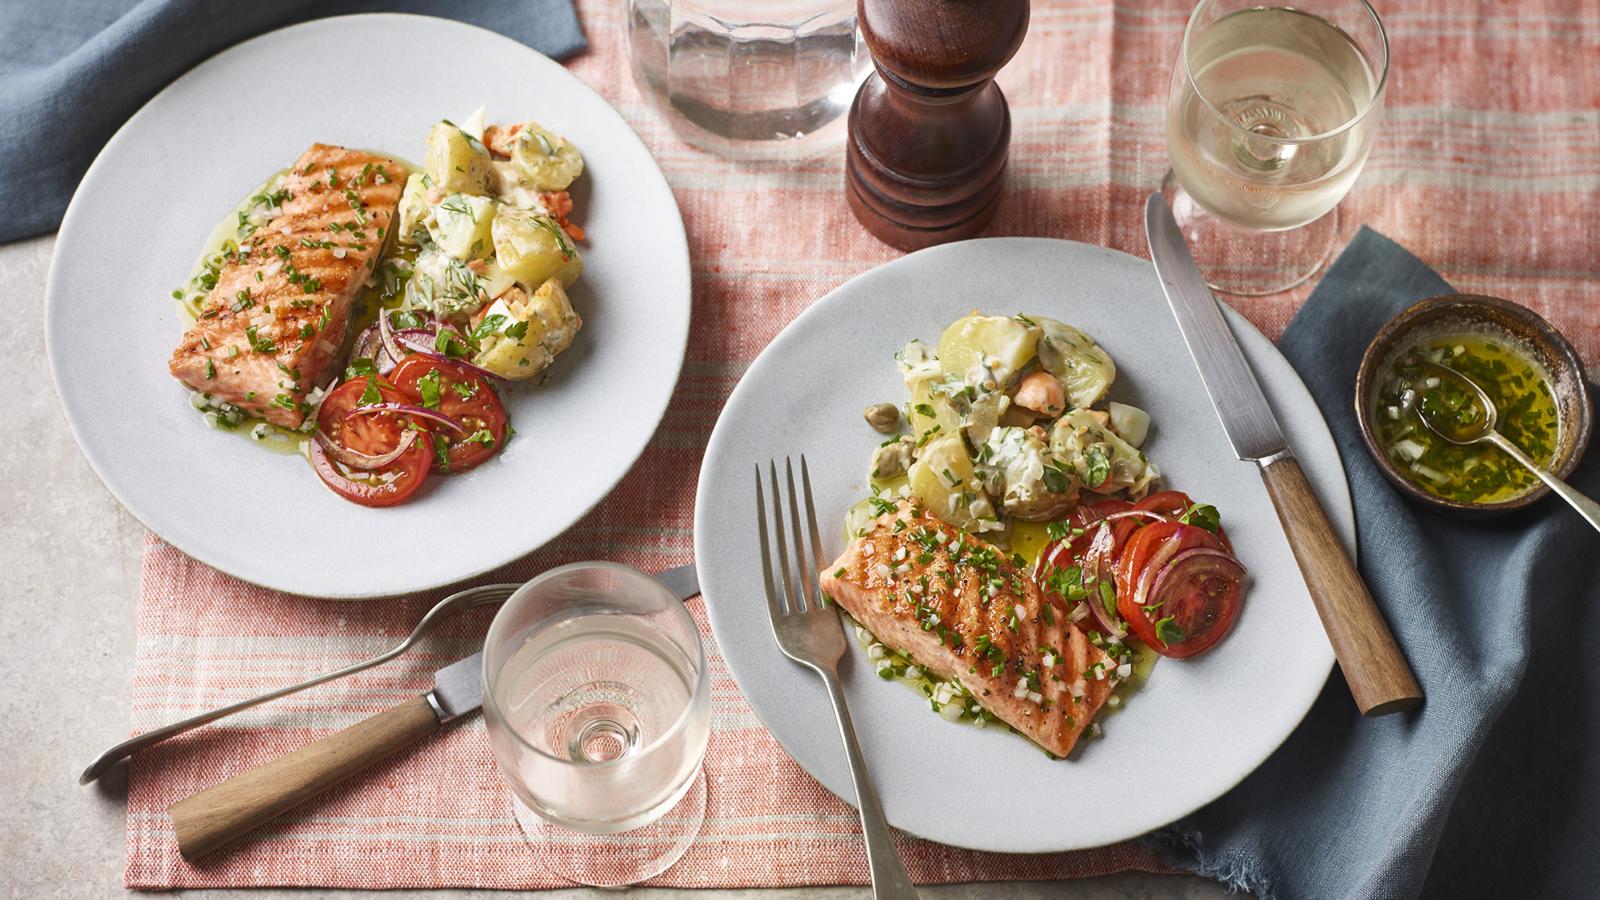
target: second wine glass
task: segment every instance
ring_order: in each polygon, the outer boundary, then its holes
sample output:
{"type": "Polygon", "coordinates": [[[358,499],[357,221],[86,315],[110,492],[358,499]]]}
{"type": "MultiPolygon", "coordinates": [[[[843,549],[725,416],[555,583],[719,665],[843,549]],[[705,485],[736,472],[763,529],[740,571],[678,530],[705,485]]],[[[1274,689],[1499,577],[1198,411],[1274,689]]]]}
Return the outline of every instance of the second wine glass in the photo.
{"type": "Polygon", "coordinates": [[[1228,293],[1254,295],[1274,293],[1298,285],[1316,271],[1331,254],[1338,232],[1336,207],[1350,189],[1366,161],[1383,103],[1389,62],[1387,37],[1376,11],[1364,0],[1306,0],[1293,8],[1258,5],[1247,0],[1202,0],[1190,16],[1172,78],[1166,118],[1166,137],[1172,168],[1163,189],[1211,287],[1228,293]]]}

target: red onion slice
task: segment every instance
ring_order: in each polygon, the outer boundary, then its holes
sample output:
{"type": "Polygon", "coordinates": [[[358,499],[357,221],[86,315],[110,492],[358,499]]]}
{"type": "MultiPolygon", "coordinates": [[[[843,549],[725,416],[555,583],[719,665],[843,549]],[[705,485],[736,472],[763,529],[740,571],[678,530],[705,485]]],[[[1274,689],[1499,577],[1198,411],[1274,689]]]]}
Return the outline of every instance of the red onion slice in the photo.
{"type": "Polygon", "coordinates": [[[1183,540],[1183,532],[1181,528],[1165,539],[1161,546],[1154,551],[1144,565],[1138,576],[1133,598],[1135,606],[1141,607],[1146,605],[1151,585],[1155,577],[1166,563],[1177,555],[1183,540]]]}
{"type": "Polygon", "coordinates": [[[335,440],[319,430],[314,435],[312,452],[324,451],[336,460],[352,468],[369,471],[381,468],[394,462],[415,444],[421,432],[407,428],[395,449],[379,455],[363,454],[345,447],[335,440]]]}
{"type": "Polygon", "coordinates": [[[1112,513],[1102,517],[1098,521],[1109,522],[1124,518],[1135,517],[1149,518],[1159,522],[1169,521],[1168,517],[1151,511],[1134,509],[1112,513]]]}
{"type": "Polygon", "coordinates": [[[1220,575],[1236,581],[1242,580],[1247,571],[1239,560],[1225,551],[1208,548],[1194,548],[1175,555],[1159,572],[1150,588],[1149,597],[1152,602],[1165,602],[1161,599],[1168,587],[1184,579],[1195,576],[1220,575]]]}
{"type": "MultiPolygon", "coordinates": [[[[505,377],[460,358],[450,357],[440,353],[435,349],[438,332],[417,328],[396,330],[387,321],[388,317],[386,312],[378,318],[383,328],[385,347],[399,359],[414,353],[432,359],[449,363],[486,379],[502,382],[509,381],[505,377]],[[420,340],[424,335],[430,340],[420,340]]],[[[453,329],[448,329],[465,343],[459,332],[453,329]]]]}
{"type": "Polygon", "coordinates": [[[467,429],[458,421],[436,410],[410,404],[391,402],[382,402],[374,404],[357,407],[346,414],[346,418],[363,415],[386,412],[403,414],[429,420],[446,427],[460,436],[467,435],[467,429]]]}
{"type": "Polygon", "coordinates": [[[385,375],[397,365],[397,359],[390,354],[382,339],[380,326],[376,324],[369,326],[360,333],[354,343],[351,353],[351,359],[369,358],[373,361],[379,375],[385,375]]]}
{"type": "Polygon", "coordinates": [[[1118,638],[1125,637],[1126,630],[1116,613],[1106,610],[1101,593],[1102,580],[1116,588],[1112,575],[1113,566],[1111,558],[1114,548],[1113,532],[1106,520],[1100,520],[1094,537],[1084,553],[1082,582],[1089,591],[1089,596],[1086,600],[1089,610],[1105,632],[1118,638]]]}
{"type": "Polygon", "coordinates": [[[398,360],[406,355],[396,340],[393,327],[390,321],[391,310],[380,310],[378,317],[379,331],[382,344],[386,350],[394,359],[398,360]]]}

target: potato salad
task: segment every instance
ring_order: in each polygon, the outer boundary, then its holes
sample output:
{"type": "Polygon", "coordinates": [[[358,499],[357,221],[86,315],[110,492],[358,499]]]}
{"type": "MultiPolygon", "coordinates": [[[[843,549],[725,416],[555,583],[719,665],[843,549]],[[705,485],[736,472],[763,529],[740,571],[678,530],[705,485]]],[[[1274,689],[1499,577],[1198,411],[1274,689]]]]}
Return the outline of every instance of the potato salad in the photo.
{"type": "Polygon", "coordinates": [[[1113,401],[1100,407],[1117,373],[1111,357],[1086,332],[1044,316],[991,316],[974,313],[951,323],[934,348],[914,339],[897,351],[895,361],[910,397],[903,407],[884,402],[866,409],[868,424],[889,436],[872,454],[869,473],[876,495],[853,510],[847,528],[853,538],[887,502],[909,495],[942,520],[975,533],[1007,531],[1012,521],[1049,522],[1063,518],[1091,495],[1118,495],[1137,500],[1145,495],[1161,474],[1140,450],[1151,422],[1141,409],[1113,401]]]}
{"type": "Polygon", "coordinates": [[[567,219],[573,205],[567,188],[584,172],[580,151],[564,138],[531,121],[511,126],[485,126],[481,109],[459,125],[447,120],[436,123],[428,134],[425,168],[407,178],[399,203],[396,241],[415,250],[414,261],[397,274],[405,283],[401,309],[420,318],[453,325],[467,340],[456,350],[476,366],[507,380],[525,380],[540,374],[573,340],[582,323],[566,294],[583,270],[576,243],[585,237],[581,228],[567,219]]]}

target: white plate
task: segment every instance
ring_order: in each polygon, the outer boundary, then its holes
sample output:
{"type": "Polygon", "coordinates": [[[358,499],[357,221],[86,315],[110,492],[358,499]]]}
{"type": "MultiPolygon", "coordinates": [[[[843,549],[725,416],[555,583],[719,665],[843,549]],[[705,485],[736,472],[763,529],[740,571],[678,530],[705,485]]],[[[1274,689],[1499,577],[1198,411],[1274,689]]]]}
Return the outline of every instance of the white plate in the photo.
{"type": "MultiPolygon", "coordinates": [[[[946,324],[970,310],[1047,315],[1086,329],[1112,354],[1119,372],[1111,397],[1149,410],[1155,424],[1145,448],[1173,486],[1217,507],[1251,578],[1235,631],[1201,658],[1159,661],[1146,687],[1070,760],[1054,761],[1019,735],[945,722],[905,684],[878,679],[854,636],[841,672],[853,717],[890,823],[915,835],[958,846],[1005,853],[1080,849],[1130,838],[1170,822],[1221,795],[1259,765],[1301,721],[1329,675],[1332,653],[1254,465],[1235,460],[1148,262],[1117,252],[1070,242],[1040,239],[993,239],[953,244],[919,252],[859,276],[822,299],[791,323],[757,359],[732,394],[711,438],[699,483],[694,534],[701,581],[717,643],[736,681],[766,726],[798,762],[832,792],[853,803],[847,765],[821,681],[779,653],[769,629],[755,541],[753,463],[806,453],[828,552],[843,549],[842,513],[865,494],[867,457],[881,439],[861,418],[869,403],[905,400],[891,354],[913,336],[934,343],[946,324]]],[[[1353,514],[1337,451],[1313,400],[1283,357],[1242,318],[1229,319],[1335,525],[1349,547],[1354,545],[1353,514]]]]}
{"type": "Polygon", "coordinates": [[[642,452],[665,410],[683,360],[690,317],[688,246],[673,194],[648,151],[615,110],[559,64],[513,40],[468,25],[415,15],[363,15],[321,20],[274,32],[227,50],[192,70],[155,97],[113,137],[85,176],[61,226],[47,289],[47,337],[53,372],[69,423],[87,459],[115,496],[155,533],[192,556],[250,582],[297,593],[344,598],[392,595],[455,582],[520,557],[562,532],[605,496],[642,452]],[[441,118],[462,118],[484,104],[493,123],[535,118],[581,147],[587,168],[574,191],[590,242],[584,251],[585,273],[570,293],[585,325],[543,387],[519,386],[507,401],[516,436],[497,460],[461,477],[441,478],[406,506],[372,510],[341,500],[297,456],[273,454],[236,435],[208,430],[166,364],[185,326],[168,295],[184,281],[208,233],[248,191],[317,141],[378,150],[421,162],[427,128],[441,118]]]}

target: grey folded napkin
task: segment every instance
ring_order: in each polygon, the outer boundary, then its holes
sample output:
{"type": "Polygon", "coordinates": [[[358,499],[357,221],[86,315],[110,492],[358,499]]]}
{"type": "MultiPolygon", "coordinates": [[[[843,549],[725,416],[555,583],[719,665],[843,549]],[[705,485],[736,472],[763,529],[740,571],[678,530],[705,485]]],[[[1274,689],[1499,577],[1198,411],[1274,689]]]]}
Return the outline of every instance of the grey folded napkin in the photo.
{"type": "MultiPolygon", "coordinates": [[[[1149,838],[1176,864],[1271,898],[1441,897],[1594,897],[1600,885],[1600,536],[1558,498],[1549,497],[1525,511],[1478,523],[1451,519],[1406,500],[1386,482],[1361,441],[1353,406],[1353,383],[1361,354],[1381,325],[1415,301],[1453,288],[1400,246],[1364,228],[1334,264],[1286,331],[1280,347],[1314,395],[1338,445],[1354,499],[1362,571],[1425,690],[1426,703],[1418,712],[1361,720],[1337,669],[1305,721],[1262,767],[1220,800],[1149,838]]],[[[1600,454],[1591,450],[1570,481],[1590,496],[1600,496],[1600,454]]],[[[1164,767],[1164,778],[1182,778],[1181,763],[1164,767]]]]}
{"type": "Polygon", "coordinates": [[[54,230],[87,166],[116,129],[163,87],[202,60],[244,40],[295,22],[343,14],[381,11],[432,14],[476,24],[507,35],[553,57],[561,59],[586,47],[571,0],[389,0],[273,0],[269,2],[224,2],[217,0],[25,0],[0,3],[0,174],[0,243],[54,230]]]}

